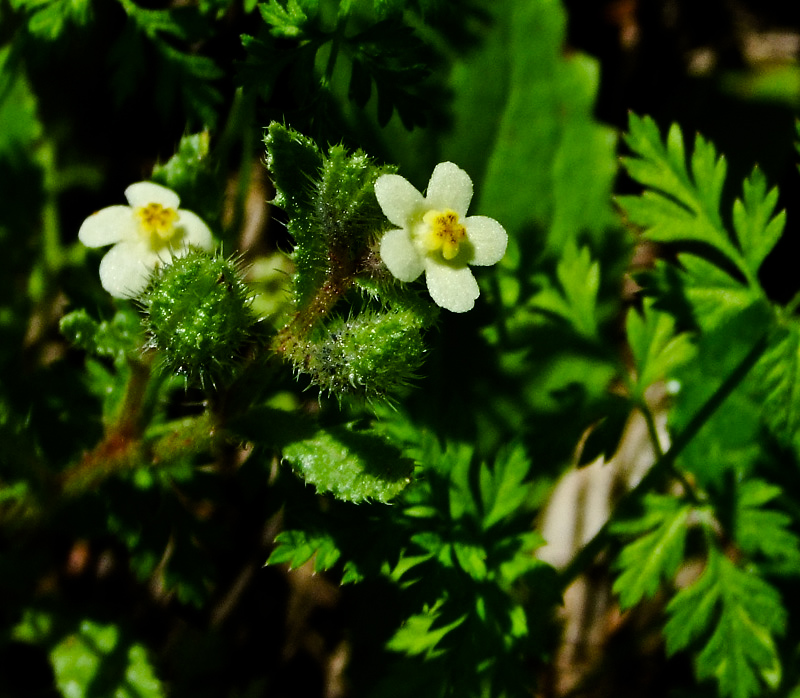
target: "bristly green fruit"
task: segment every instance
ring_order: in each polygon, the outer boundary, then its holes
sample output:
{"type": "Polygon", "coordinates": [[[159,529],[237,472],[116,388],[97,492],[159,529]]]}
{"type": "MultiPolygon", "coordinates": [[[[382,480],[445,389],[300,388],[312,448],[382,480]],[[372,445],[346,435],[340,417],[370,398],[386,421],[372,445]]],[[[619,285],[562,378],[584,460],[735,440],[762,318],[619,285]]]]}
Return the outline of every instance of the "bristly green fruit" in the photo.
{"type": "Polygon", "coordinates": [[[356,394],[371,398],[386,397],[396,393],[413,379],[423,360],[425,351],[420,318],[410,310],[388,310],[381,313],[365,311],[354,317],[337,319],[331,322],[323,338],[305,345],[306,352],[297,368],[310,376],[313,382],[328,392],[335,395],[356,394]]]}
{"type": "Polygon", "coordinates": [[[164,369],[186,377],[188,381],[199,381],[203,386],[227,381],[233,377],[245,359],[249,345],[254,341],[256,318],[251,309],[251,295],[242,277],[239,261],[193,249],[186,256],[175,258],[172,262],[157,269],[141,301],[145,314],[145,323],[149,336],[149,346],[160,350],[164,369]]]}

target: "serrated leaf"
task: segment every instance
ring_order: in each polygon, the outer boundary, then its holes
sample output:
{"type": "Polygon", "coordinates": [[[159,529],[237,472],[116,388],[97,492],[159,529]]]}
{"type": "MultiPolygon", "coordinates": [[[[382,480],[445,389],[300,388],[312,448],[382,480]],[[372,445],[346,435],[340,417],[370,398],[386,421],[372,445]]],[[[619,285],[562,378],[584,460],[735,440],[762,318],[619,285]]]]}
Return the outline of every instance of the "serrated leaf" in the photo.
{"type": "Polygon", "coordinates": [[[266,165],[276,189],[274,203],[285,211],[292,217],[308,213],[313,206],[313,187],[311,183],[318,177],[323,165],[323,155],[314,142],[301,134],[276,122],[272,122],[268,127],[265,142],[267,156],[266,165]]]}
{"type": "Polygon", "coordinates": [[[773,216],[779,194],[777,186],[768,191],[766,178],[759,168],[754,168],[749,178],[743,182],[743,198],[735,200],[733,210],[733,224],[746,261],[752,273],[756,275],[763,261],[781,237],[785,226],[786,214],[782,211],[773,216]]]}
{"type": "Polygon", "coordinates": [[[521,444],[501,451],[495,459],[491,469],[484,465],[479,473],[481,502],[483,513],[483,530],[487,530],[507,517],[519,511],[531,496],[531,485],[525,481],[529,477],[531,466],[530,460],[521,444]]]}
{"type": "Polygon", "coordinates": [[[626,322],[627,339],[633,355],[636,372],[635,380],[631,391],[635,400],[642,401],[646,390],[655,382],[671,377],[674,369],[690,360],[696,351],[688,334],[675,334],[675,319],[669,314],[656,310],[651,301],[645,301],[641,315],[634,307],[629,310],[626,322]]]}
{"type": "Polygon", "coordinates": [[[374,193],[374,183],[379,175],[394,170],[389,167],[379,167],[360,151],[350,154],[340,146],[333,146],[325,157],[310,139],[273,122],[269,127],[266,141],[268,166],[276,187],[275,203],[289,214],[288,229],[295,241],[293,257],[296,266],[295,283],[296,300],[300,306],[309,301],[328,279],[335,277],[339,283],[355,274],[355,262],[363,254],[366,247],[386,223],[374,193]]]}
{"type": "Polygon", "coordinates": [[[270,33],[275,37],[287,39],[294,39],[301,38],[304,34],[304,28],[309,18],[302,4],[296,0],[288,0],[285,7],[277,0],[270,0],[266,3],[260,3],[258,7],[262,18],[270,27],[270,33]]]}
{"type": "Polygon", "coordinates": [[[769,561],[796,566],[800,559],[800,539],[789,528],[792,523],[791,517],[785,513],[763,507],[781,494],[780,488],[758,479],[753,479],[742,482],[737,489],[736,511],[734,539],[743,552],[750,556],[757,555],[764,556],[769,561]]]}
{"type": "Polygon", "coordinates": [[[290,444],[284,448],[283,456],[308,483],[315,485],[319,491],[332,493],[337,498],[353,502],[372,500],[387,503],[409,484],[413,465],[402,457],[398,451],[381,437],[369,432],[358,431],[350,427],[343,426],[318,430],[312,437],[290,444]]]}
{"type": "Polygon", "coordinates": [[[695,139],[694,150],[687,168],[683,138],[679,127],[675,123],[669,130],[665,144],[655,123],[648,117],[641,118],[631,113],[626,141],[635,157],[624,158],[623,162],[631,177],[648,188],[641,196],[622,196],[616,199],[632,223],[643,227],[645,237],[656,242],[675,243],[698,243],[709,246],[728,259],[747,279],[752,279],[748,266],[730,238],[721,219],[720,206],[726,171],[725,159],[717,156],[714,146],[698,134],[695,139]]]}
{"type": "Polygon", "coordinates": [[[691,506],[674,497],[651,494],[644,499],[645,514],[640,518],[629,522],[618,522],[611,529],[617,535],[643,534],[623,548],[617,560],[617,567],[622,570],[613,587],[614,592],[620,596],[620,603],[623,609],[629,608],[644,598],[652,598],[662,582],[673,578],[683,560],[684,546],[687,533],[687,524],[692,511],[691,506]]]}
{"type": "Polygon", "coordinates": [[[800,452],[800,324],[792,318],[776,331],[770,339],[769,346],[754,370],[756,378],[754,382],[757,394],[763,402],[762,418],[768,429],[783,443],[792,447],[796,452],[800,452]]]}
{"type": "Polygon", "coordinates": [[[592,260],[590,250],[586,247],[579,248],[570,242],[563,250],[556,269],[556,274],[559,284],[557,288],[548,285],[531,299],[530,304],[534,308],[558,315],[571,324],[578,333],[588,337],[596,337],[598,327],[597,298],[600,282],[600,267],[598,261],[592,260]]]}
{"type": "Polygon", "coordinates": [[[708,637],[695,662],[698,678],[716,678],[721,695],[736,698],[747,698],[763,693],[762,682],[774,688],[780,680],[780,663],[773,636],[784,632],[786,616],[779,593],[752,570],[742,570],[712,547],[706,568],[698,580],[675,596],[666,608],[670,618],[664,629],[669,655],[685,648],[695,639],[708,637]]]}
{"type": "Polygon", "coordinates": [[[266,564],[270,565],[288,563],[290,569],[295,569],[306,563],[316,554],[317,556],[314,563],[314,571],[318,572],[330,569],[339,559],[341,555],[332,537],[324,533],[295,530],[289,530],[279,533],[275,540],[276,547],[269,556],[266,564]]]}

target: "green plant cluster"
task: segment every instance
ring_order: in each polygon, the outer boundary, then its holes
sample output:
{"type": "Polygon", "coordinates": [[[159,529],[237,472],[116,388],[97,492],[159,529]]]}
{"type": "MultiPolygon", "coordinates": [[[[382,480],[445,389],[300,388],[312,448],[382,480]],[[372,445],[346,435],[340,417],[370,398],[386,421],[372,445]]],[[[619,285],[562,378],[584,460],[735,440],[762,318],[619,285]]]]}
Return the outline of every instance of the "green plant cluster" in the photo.
{"type": "MultiPolygon", "coordinates": [[[[793,591],[800,573],[800,290],[786,302],[769,292],[768,265],[786,241],[792,216],[766,168],[751,167],[743,182],[709,138],[632,113],[622,135],[593,116],[601,78],[597,60],[566,48],[568,16],[559,0],[500,1],[488,7],[466,0],[205,0],[167,5],[85,0],[13,0],[0,4],[0,256],[7,265],[0,288],[0,696],[243,696],[322,695],[322,673],[346,696],[517,696],[544,693],[558,665],[564,597],[575,579],[604,567],[613,599],[626,618],[645,617],[657,632],[657,660],[685,668],[670,683],[671,696],[800,696],[800,625],[793,591]],[[470,173],[476,190],[469,212],[498,219],[510,236],[506,256],[496,267],[475,267],[481,295],[470,313],[450,313],[433,304],[422,281],[400,283],[380,259],[380,238],[392,228],[374,193],[378,176],[399,173],[419,189],[439,161],[453,161],[470,173]],[[111,299],[97,276],[102,253],[82,247],[76,232],[92,212],[120,203],[125,185],[145,179],[167,186],[213,230],[218,247],[159,259],[142,294],[132,299],[111,299]],[[610,518],[559,567],[545,562],[543,525],[561,481],[589,463],[611,471],[635,416],[643,420],[654,462],[609,505],[610,518]],[[321,642],[310,609],[327,609],[321,642]],[[71,89],[61,89],[62,64],[76,77],[71,89]],[[644,248],[651,258],[635,269],[630,260],[644,248]]],[[[579,690],[598,690],[589,675],[579,690]]]]}

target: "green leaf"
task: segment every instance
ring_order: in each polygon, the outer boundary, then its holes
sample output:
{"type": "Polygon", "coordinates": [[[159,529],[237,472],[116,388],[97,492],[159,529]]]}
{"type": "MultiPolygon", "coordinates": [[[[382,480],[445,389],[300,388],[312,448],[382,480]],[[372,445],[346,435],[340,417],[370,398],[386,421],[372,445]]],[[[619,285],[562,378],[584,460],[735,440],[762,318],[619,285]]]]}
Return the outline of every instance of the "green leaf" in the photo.
{"type": "Polygon", "coordinates": [[[800,561],[800,538],[788,528],[792,525],[792,518],[785,513],[764,507],[781,494],[780,488],[757,478],[744,481],[738,485],[737,492],[734,539],[743,552],[750,556],[760,556],[795,571],[800,561]]]}
{"type": "Polygon", "coordinates": [[[494,461],[492,469],[483,465],[479,472],[480,495],[483,514],[482,525],[485,531],[514,514],[518,515],[532,495],[532,485],[528,480],[532,464],[521,444],[501,449],[494,461]]]}
{"type": "MultiPolygon", "coordinates": [[[[716,325],[706,329],[696,337],[697,358],[677,368],[673,376],[679,389],[670,416],[670,428],[678,435],[730,375],[735,368],[768,331],[772,320],[769,307],[759,303],[752,303],[737,312],[729,314],[716,325]]],[[[679,466],[693,473],[703,487],[722,483],[726,475],[744,476],[760,458],[763,406],[757,397],[759,389],[754,370],[733,391],[702,427],[696,438],[681,453],[679,466]]]]}
{"type": "Polygon", "coordinates": [[[267,165],[276,187],[274,203],[284,209],[290,217],[287,226],[295,241],[293,256],[297,269],[294,280],[297,303],[301,307],[313,297],[327,280],[335,279],[338,284],[355,273],[356,261],[364,254],[366,247],[386,224],[374,193],[374,182],[381,173],[390,172],[392,168],[377,166],[360,151],[350,155],[340,146],[332,146],[326,158],[311,140],[293,131],[273,122],[266,137],[267,165]]]}
{"type": "MultiPolygon", "coordinates": [[[[597,296],[600,283],[600,266],[598,261],[593,261],[588,247],[578,249],[576,245],[568,243],[563,250],[557,266],[556,273],[559,284],[558,288],[547,285],[544,289],[535,295],[530,301],[533,308],[551,313],[561,317],[571,324],[578,333],[588,337],[596,338],[598,329],[597,296]]],[[[540,277],[546,285],[546,277],[540,277]]]]}
{"type": "Polygon", "coordinates": [[[347,94],[358,106],[363,107],[369,98],[373,81],[375,85],[377,94],[378,124],[386,126],[395,110],[407,130],[426,124],[427,100],[418,93],[420,84],[430,73],[431,56],[425,43],[418,37],[413,29],[394,16],[379,22],[348,39],[346,46],[352,57],[352,70],[347,94]]]}
{"type": "Polygon", "coordinates": [[[721,695],[742,698],[763,694],[763,683],[773,689],[780,683],[781,667],[773,636],[783,633],[786,623],[786,615],[779,593],[751,569],[742,570],[713,547],[706,568],[697,581],[677,594],[666,608],[670,618],[664,629],[669,655],[685,648],[694,640],[704,638],[704,647],[695,660],[698,679],[715,678],[721,695]]]}
{"type": "Polygon", "coordinates": [[[305,26],[309,20],[309,16],[306,11],[306,7],[310,5],[316,5],[316,3],[302,2],[295,0],[288,0],[285,7],[277,0],[270,0],[266,3],[259,3],[258,8],[264,21],[270,26],[270,33],[277,38],[294,39],[303,37],[305,26]]]}
{"type": "Polygon", "coordinates": [[[127,357],[138,354],[141,350],[144,340],[141,320],[133,308],[127,307],[118,311],[111,320],[98,322],[91,318],[84,309],[74,311],[64,316],[60,322],[61,332],[70,342],[93,355],[112,358],[118,364],[124,362],[127,357]]]}
{"type": "Polygon", "coordinates": [[[211,128],[216,124],[218,106],[222,103],[221,93],[214,83],[223,77],[224,73],[211,57],[194,52],[192,45],[207,37],[207,24],[195,5],[167,10],[142,8],[131,0],[118,0],[131,21],[119,41],[115,45],[112,55],[117,73],[116,85],[120,99],[141,97],[140,91],[134,90],[139,82],[147,77],[146,89],[154,89],[155,102],[163,119],[169,118],[179,96],[192,125],[211,128]],[[142,54],[142,42],[146,36],[159,58],[156,68],[149,70],[140,62],[131,58],[142,54]]]}
{"type": "Polygon", "coordinates": [[[644,498],[645,515],[631,521],[615,523],[612,528],[614,535],[639,535],[622,549],[616,564],[621,571],[612,588],[620,597],[620,603],[623,609],[630,608],[644,598],[652,598],[662,582],[673,578],[682,562],[689,518],[692,512],[691,506],[672,496],[650,494],[644,498]]]}
{"type": "Polygon", "coordinates": [[[164,164],[157,164],[153,169],[152,180],[176,191],[181,197],[181,207],[195,212],[209,224],[215,222],[222,207],[222,186],[209,156],[210,146],[210,135],[207,130],[198,133],[184,135],[181,139],[176,153],[164,164]]]}
{"type": "Polygon", "coordinates": [[[42,135],[42,126],[37,115],[37,101],[21,65],[10,44],[0,48],[0,123],[4,124],[0,132],[0,164],[5,159],[14,164],[32,154],[36,140],[42,135]]]}
{"type": "Polygon", "coordinates": [[[409,617],[402,626],[387,643],[387,648],[397,652],[402,652],[410,656],[424,655],[428,660],[440,654],[445,650],[437,647],[445,636],[463,623],[467,617],[463,615],[451,620],[441,611],[446,604],[441,600],[430,608],[409,617]]]}
{"type": "Polygon", "coordinates": [[[91,18],[91,2],[87,0],[33,0],[26,3],[26,9],[31,13],[28,22],[28,28],[32,35],[38,38],[51,41],[60,37],[66,30],[73,29],[70,25],[85,26],[91,18]]]}
{"type": "Polygon", "coordinates": [[[56,632],[60,629],[55,619],[45,612],[26,610],[22,621],[13,629],[13,637],[18,640],[50,646],[49,654],[57,686],[64,698],[90,698],[99,694],[113,698],[161,698],[167,694],[156,675],[143,645],[132,642],[122,634],[118,625],[103,624],[90,620],[82,620],[76,629],[64,635],[56,632]]]}
{"type": "Polygon", "coordinates": [[[800,324],[796,319],[792,318],[779,327],[770,338],[769,346],[754,370],[756,395],[763,403],[762,419],[770,431],[783,443],[793,448],[796,453],[800,453],[800,324]]]}
{"type": "Polygon", "coordinates": [[[641,196],[620,196],[617,200],[631,222],[644,228],[644,237],[657,242],[706,245],[725,257],[749,280],[757,286],[757,282],[726,230],[720,214],[721,197],[726,175],[726,164],[724,158],[718,157],[712,144],[697,134],[691,159],[688,169],[682,134],[677,124],[671,127],[664,144],[658,128],[652,119],[631,114],[626,142],[635,155],[622,160],[631,177],[648,188],[641,196]]]}
{"type": "Polygon", "coordinates": [[[628,311],[626,326],[628,342],[632,352],[636,371],[635,381],[631,391],[635,400],[642,401],[646,390],[657,381],[672,377],[675,368],[691,360],[695,352],[690,336],[685,333],[676,335],[674,318],[669,314],[655,310],[651,301],[645,301],[641,314],[633,308],[628,311]]]}
{"type": "Polygon", "coordinates": [[[276,546],[267,560],[267,565],[288,563],[290,569],[295,569],[306,563],[316,554],[313,567],[315,572],[319,572],[329,569],[334,566],[339,559],[341,554],[330,534],[322,532],[312,532],[296,530],[289,530],[279,533],[275,540],[276,546]]]}
{"type": "Polygon", "coordinates": [[[545,0],[540,2],[512,3],[508,41],[503,54],[510,56],[508,93],[477,208],[499,219],[513,235],[533,225],[547,231],[546,246],[556,253],[581,233],[588,233],[596,237],[617,224],[609,202],[616,169],[616,136],[613,130],[596,122],[593,113],[599,78],[599,67],[594,59],[577,52],[565,57],[566,12],[558,0],[545,0]]]}
{"type": "MultiPolygon", "coordinates": [[[[265,140],[267,157],[266,165],[275,186],[276,192],[273,203],[284,210],[291,219],[310,216],[313,209],[315,193],[313,183],[318,179],[325,159],[313,140],[276,122],[272,122],[267,129],[265,140]]],[[[308,242],[301,238],[305,227],[294,223],[290,229],[296,240],[300,237],[300,242],[308,242]]]]}
{"type": "Polygon", "coordinates": [[[735,201],[733,209],[733,224],[746,261],[753,275],[757,275],[759,268],[766,257],[781,237],[785,226],[786,214],[782,211],[773,216],[779,193],[776,186],[767,192],[767,181],[760,169],[756,167],[743,185],[743,198],[735,201]]]}
{"type": "Polygon", "coordinates": [[[283,456],[307,482],[314,485],[320,492],[330,492],[339,499],[355,502],[375,499],[380,502],[387,503],[409,484],[413,465],[401,457],[399,452],[381,437],[369,432],[358,431],[351,427],[342,426],[318,430],[314,436],[291,444],[284,448],[283,456]]]}

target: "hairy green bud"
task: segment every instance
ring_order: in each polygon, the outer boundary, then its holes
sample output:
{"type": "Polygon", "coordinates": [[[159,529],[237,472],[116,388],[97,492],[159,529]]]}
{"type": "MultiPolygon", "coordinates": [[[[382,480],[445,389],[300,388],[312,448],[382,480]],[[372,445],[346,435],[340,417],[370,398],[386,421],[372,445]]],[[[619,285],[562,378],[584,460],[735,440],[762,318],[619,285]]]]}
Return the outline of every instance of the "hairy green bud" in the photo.
{"type": "Polygon", "coordinates": [[[193,250],[185,256],[173,259],[171,263],[157,269],[141,301],[145,314],[145,323],[149,336],[149,346],[161,351],[163,367],[192,381],[199,380],[203,385],[231,379],[244,359],[248,345],[252,344],[256,319],[251,309],[251,294],[243,280],[239,262],[198,250],[193,250]]]}

